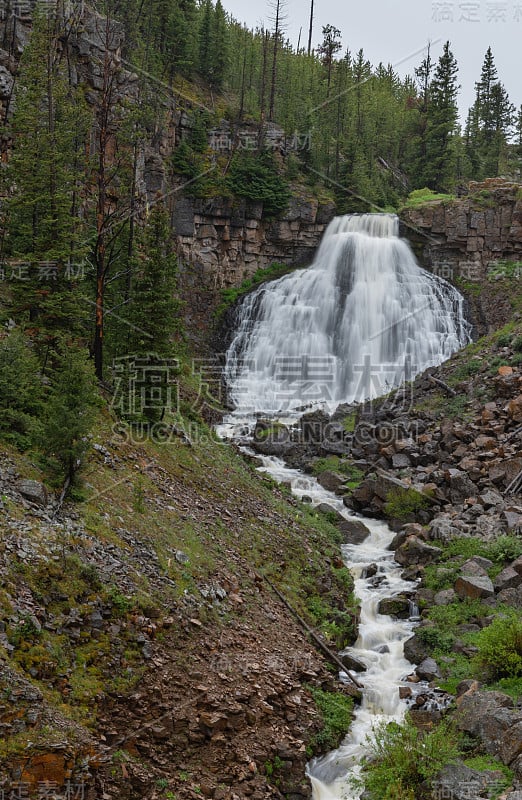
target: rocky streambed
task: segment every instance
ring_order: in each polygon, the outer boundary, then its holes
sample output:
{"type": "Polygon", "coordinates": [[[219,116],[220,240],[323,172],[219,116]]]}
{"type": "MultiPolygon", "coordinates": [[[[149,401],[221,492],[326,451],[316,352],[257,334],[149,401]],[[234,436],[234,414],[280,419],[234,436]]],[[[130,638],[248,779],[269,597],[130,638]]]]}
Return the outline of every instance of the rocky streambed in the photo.
{"type": "MultiPolygon", "coordinates": [[[[414,723],[425,730],[437,723],[451,706],[456,728],[468,737],[470,751],[494,758],[500,767],[478,770],[463,763],[446,767],[431,787],[432,795],[456,798],[487,797],[507,781],[501,765],[510,769],[510,797],[518,799],[522,777],[522,706],[519,692],[500,692],[485,664],[482,672],[478,658],[480,633],[502,623],[508,629],[513,619],[519,619],[522,606],[522,371],[508,363],[514,353],[504,347],[500,367],[479,353],[471,367],[459,364],[432,369],[417,378],[413,385],[367,406],[340,406],[332,415],[321,411],[305,413],[298,422],[258,418],[253,437],[253,448],[261,457],[276,456],[298,469],[315,475],[320,485],[334,493],[348,511],[386,520],[397,533],[390,545],[406,579],[418,581],[414,590],[392,593],[380,600],[378,612],[406,620],[412,614],[412,603],[420,609],[417,631],[404,642],[404,656],[417,666],[411,682],[421,684],[423,691],[402,685],[400,696],[408,702],[414,723]],[[449,691],[439,691],[441,682],[449,691]]],[[[370,534],[362,522],[348,521],[333,508],[323,504],[318,509],[335,520],[348,546],[364,542],[370,534]]]]}

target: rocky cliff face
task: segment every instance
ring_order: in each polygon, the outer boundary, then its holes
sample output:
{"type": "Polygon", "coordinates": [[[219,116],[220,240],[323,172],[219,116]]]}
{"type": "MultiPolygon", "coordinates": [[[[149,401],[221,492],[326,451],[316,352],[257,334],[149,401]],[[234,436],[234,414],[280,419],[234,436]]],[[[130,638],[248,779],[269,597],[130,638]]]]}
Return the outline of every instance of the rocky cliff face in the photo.
{"type": "MultiPolygon", "coordinates": [[[[176,250],[180,260],[182,282],[185,293],[204,292],[204,301],[198,305],[208,306],[208,291],[240,284],[257,270],[276,262],[299,266],[311,261],[326,226],[335,214],[334,204],[328,201],[321,203],[298,185],[293,187],[293,197],[285,214],[278,220],[266,220],[261,203],[221,197],[196,199],[183,193],[183,179],[172,171],[171,160],[175,148],[189,137],[193,124],[195,103],[172,88],[158,84],[157,90],[163,109],[162,124],[154,127],[138,154],[136,181],[136,211],[144,218],[148,207],[159,197],[166,197],[170,208],[176,250]]],[[[109,36],[106,31],[107,20],[80,2],[74,6],[74,15],[67,24],[69,32],[61,45],[67,50],[71,81],[87,87],[86,100],[94,106],[102,83],[99,51],[108,45],[113,59],[119,66],[118,93],[125,102],[138,100],[140,77],[121,56],[125,33],[120,23],[112,22],[109,36]]],[[[32,1],[24,4],[25,15],[0,18],[0,50],[0,113],[4,119],[8,119],[16,103],[16,76],[20,57],[29,40],[32,24],[32,1]]],[[[209,134],[209,146],[215,154],[229,157],[236,148],[252,149],[261,138],[283,163],[286,155],[295,147],[282,130],[270,122],[260,131],[258,125],[232,126],[223,120],[209,134]]],[[[8,158],[9,141],[2,141],[3,158],[8,158]]]]}
{"type": "Polygon", "coordinates": [[[207,288],[218,288],[237,285],[250,276],[259,268],[264,268],[275,262],[298,266],[311,262],[327,223],[333,218],[335,211],[333,204],[319,205],[318,201],[295,194],[284,217],[276,220],[264,220],[262,203],[242,201],[236,204],[230,198],[213,198],[209,200],[195,200],[185,197],[178,199],[173,212],[173,229],[177,237],[178,251],[184,266],[183,271],[188,279],[207,288]]]}
{"type": "Polygon", "coordinates": [[[522,185],[497,179],[489,179],[481,183],[470,183],[468,195],[451,202],[438,201],[415,208],[407,209],[402,213],[403,233],[412,243],[424,266],[434,272],[449,279],[484,280],[490,268],[501,260],[517,261],[522,258],[522,185]]]}
{"type": "Polygon", "coordinates": [[[510,291],[506,292],[506,282],[522,279],[522,271],[516,266],[522,259],[522,185],[500,179],[489,179],[481,183],[470,183],[468,195],[450,202],[437,201],[403,211],[401,215],[402,235],[409,239],[421,264],[427,269],[457,285],[467,296],[473,309],[474,322],[481,333],[506,322],[511,317],[510,291]]]}

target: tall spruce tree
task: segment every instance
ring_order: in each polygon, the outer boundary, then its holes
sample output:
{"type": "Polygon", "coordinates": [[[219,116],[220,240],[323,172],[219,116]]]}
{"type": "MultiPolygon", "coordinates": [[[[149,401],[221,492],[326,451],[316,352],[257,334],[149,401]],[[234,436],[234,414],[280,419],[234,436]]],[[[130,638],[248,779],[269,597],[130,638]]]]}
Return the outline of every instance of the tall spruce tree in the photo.
{"type": "Polygon", "coordinates": [[[14,144],[6,175],[7,185],[5,253],[11,265],[11,305],[9,312],[16,322],[31,328],[41,359],[56,338],[63,331],[79,335],[83,332],[88,310],[79,290],[87,247],[82,242],[85,232],[80,210],[80,202],[86,175],[84,155],[88,116],[81,93],[69,83],[67,65],[60,39],[62,32],[60,19],[57,14],[36,9],[30,42],[23,54],[17,85],[16,106],[10,130],[14,144]]]}
{"type": "Polygon", "coordinates": [[[506,161],[508,143],[514,121],[515,110],[503,85],[499,80],[491,48],[489,46],[484,59],[480,79],[476,84],[476,98],[468,117],[468,123],[466,127],[466,148],[470,166],[474,172],[469,176],[478,179],[498,175],[506,161]]]}
{"type": "Polygon", "coordinates": [[[128,407],[122,409],[123,414],[130,422],[149,425],[159,421],[168,407],[168,398],[172,391],[173,357],[174,349],[173,334],[180,329],[180,305],[177,287],[177,260],[173,251],[168,212],[159,197],[140,236],[135,258],[135,278],[131,303],[127,312],[127,338],[124,350],[120,351],[124,357],[115,362],[120,379],[128,387],[131,374],[140,365],[139,397],[128,398],[128,407]]]}
{"type": "Polygon", "coordinates": [[[454,139],[457,130],[458,112],[457,99],[459,86],[457,82],[458,65],[447,41],[444,46],[443,53],[440,57],[429,90],[431,100],[428,113],[428,123],[426,133],[426,184],[429,188],[437,190],[450,190],[455,182],[456,158],[454,139]]]}
{"type": "Polygon", "coordinates": [[[335,55],[340,51],[342,46],[341,38],[341,31],[332,25],[327,25],[322,28],[323,39],[322,43],[318,46],[317,51],[321,58],[322,62],[326,69],[327,75],[327,86],[326,97],[328,100],[330,93],[331,81],[335,55]]]}

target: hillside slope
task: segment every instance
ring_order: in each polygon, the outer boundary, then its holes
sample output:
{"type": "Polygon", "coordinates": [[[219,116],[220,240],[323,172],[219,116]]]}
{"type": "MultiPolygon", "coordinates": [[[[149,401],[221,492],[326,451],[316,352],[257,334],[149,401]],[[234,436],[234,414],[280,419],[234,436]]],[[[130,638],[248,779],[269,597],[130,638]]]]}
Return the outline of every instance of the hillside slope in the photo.
{"type": "Polygon", "coordinates": [[[2,448],[0,479],[2,505],[0,658],[3,698],[0,714],[4,741],[0,749],[0,776],[8,788],[20,783],[35,797],[47,780],[63,793],[69,782],[90,798],[215,797],[309,797],[304,765],[313,751],[332,744],[342,731],[326,737],[311,689],[340,690],[301,627],[264,580],[266,575],[304,616],[340,645],[354,637],[356,609],[351,596],[351,580],[339,557],[339,535],[336,529],[259,475],[230,447],[217,441],[203,424],[192,423],[191,441],[177,437],[164,444],[129,442],[106,413],[100,417],[76,502],[68,501],[59,509],[57,494],[47,493],[32,459],[2,448]]]}

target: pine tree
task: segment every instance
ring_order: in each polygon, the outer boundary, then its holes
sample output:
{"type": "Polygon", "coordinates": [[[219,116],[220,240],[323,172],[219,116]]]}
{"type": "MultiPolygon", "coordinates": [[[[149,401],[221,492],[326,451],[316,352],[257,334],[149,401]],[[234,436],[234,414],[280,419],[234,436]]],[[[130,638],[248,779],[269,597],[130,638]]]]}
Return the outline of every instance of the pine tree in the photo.
{"type": "Polygon", "coordinates": [[[327,85],[326,98],[329,99],[333,65],[335,56],[340,50],[342,46],[341,39],[341,31],[332,25],[327,25],[322,28],[323,39],[322,43],[318,46],[317,50],[327,71],[327,85]]]}
{"type": "Polygon", "coordinates": [[[458,119],[457,95],[459,87],[457,83],[458,65],[450,49],[450,42],[445,43],[443,53],[439,59],[433,80],[430,86],[430,93],[431,101],[428,116],[428,124],[426,134],[426,185],[430,188],[437,190],[447,190],[452,188],[455,180],[455,152],[452,147],[458,119]]]}
{"type": "Polygon", "coordinates": [[[480,81],[476,85],[476,100],[469,114],[466,132],[466,147],[474,172],[471,176],[477,179],[498,175],[504,163],[514,118],[515,109],[509,99],[508,95],[499,79],[490,46],[486,53],[482,68],[480,81]]]}
{"type": "Polygon", "coordinates": [[[211,0],[205,0],[202,6],[201,16],[198,34],[198,70],[201,76],[210,81],[212,71],[212,35],[213,9],[211,0]]]}
{"type": "Polygon", "coordinates": [[[491,100],[492,118],[494,129],[492,146],[489,160],[485,168],[496,175],[500,174],[506,161],[507,151],[507,146],[515,120],[515,107],[510,101],[508,94],[503,85],[499,81],[491,88],[491,100]]]}
{"type": "Polygon", "coordinates": [[[20,330],[15,330],[0,340],[0,438],[14,443],[21,450],[28,448],[36,439],[43,401],[43,388],[40,376],[40,366],[36,357],[27,340],[20,330]]]}
{"type": "Polygon", "coordinates": [[[492,104],[492,91],[494,86],[498,79],[498,73],[495,65],[491,47],[488,47],[484,60],[482,68],[480,81],[476,84],[476,100],[479,123],[481,128],[483,141],[488,144],[492,141],[495,129],[494,120],[494,114],[492,104]]]}
{"type": "Polygon", "coordinates": [[[214,16],[212,30],[212,45],[213,51],[211,83],[212,87],[221,88],[224,82],[227,70],[229,59],[229,42],[227,20],[226,15],[221,0],[217,0],[214,12],[214,16]]]}
{"type": "Polygon", "coordinates": [[[272,42],[273,44],[272,55],[269,110],[268,119],[273,122],[275,118],[275,109],[276,91],[278,68],[278,55],[281,44],[282,37],[283,25],[285,18],[285,0],[271,0],[272,11],[273,15],[273,26],[272,42]]]}
{"type": "Polygon", "coordinates": [[[177,288],[177,261],[173,251],[168,213],[163,204],[158,201],[152,211],[142,232],[136,256],[136,278],[133,289],[132,300],[128,313],[127,340],[124,357],[115,362],[121,377],[128,386],[130,373],[140,363],[144,365],[139,389],[141,396],[140,403],[132,402],[123,414],[132,422],[149,425],[159,421],[167,409],[173,368],[173,334],[180,329],[180,304],[177,288]]]}
{"type": "Polygon", "coordinates": [[[177,287],[177,260],[173,250],[168,212],[162,202],[158,200],[151,212],[143,231],[136,258],[136,267],[137,275],[133,289],[131,315],[134,327],[129,330],[128,351],[134,354],[141,354],[153,352],[161,356],[168,356],[172,354],[172,335],[179,327],[180,306],[177,287]]]}
{"type": "Polygon", "coordinates": [[[13,148],[6,175],[9,194],[6,206],[6,224],[5,253],[12,261],[11,303],[10,314],[17,322],[32,329],[42,358],[61,330],[81,335],[88,310],[78,290],[87,248],[82,242],[85,231],[80,215],[80,198],[83,191],[82,183],[85,179],[85,164],[83,158],[88,120],[88,115],[81,94],[67,82],[66,62],[62,64],[60,43],[61,29],[57,15],[36,12],[31,40],[23,55],[17,87],[16,107],[11,126],[13,148]]]}
{"type": "Polygon", "coordinates": [[[72,482],[81,465],[82,459],[89,447],[88,435],[92,429],[99,400],[99,396],[92,364],[87,357],[87,353],[73,344],[61,342],[55,355],[57,366],[53,374],[50,392],[46,405],[40,438],[42,449],[47,457],[49,465],[57,477],[72,482]]]}

